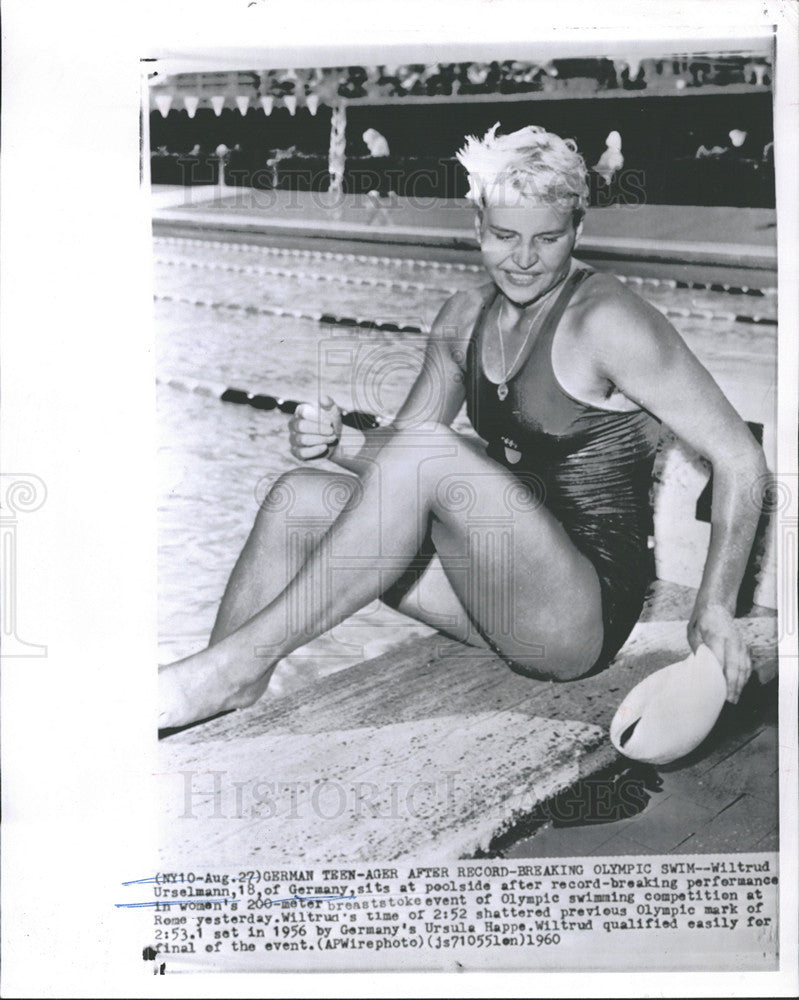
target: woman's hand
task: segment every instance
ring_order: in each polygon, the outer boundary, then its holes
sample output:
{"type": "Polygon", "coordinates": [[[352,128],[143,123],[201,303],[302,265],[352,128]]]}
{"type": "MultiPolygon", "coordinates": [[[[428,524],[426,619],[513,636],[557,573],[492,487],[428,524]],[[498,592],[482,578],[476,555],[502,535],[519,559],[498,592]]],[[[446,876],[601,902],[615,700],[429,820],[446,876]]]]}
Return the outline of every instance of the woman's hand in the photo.
{"type": "Polygon", "coordinates": [[[301,403],[289,420],[290,449],[293,455],[303,461],[324,457],[329,457],[340,439],[342,427],[342,416],[341,411],[331,398],[327,396],[320,399],[319,406],[309,403],[301,403]]]}
{"type": "Polygon", "coordinates": [[[752,671],[752,666],[749,653],[735,626],[733,616],[721,605],[706,605],[695,607],[688,626],[688,642],[694,653],[702,642],[710,648],[723,668],[727,684],[727,700],[733,703],[737,703],[742,690],[752,671]]]}

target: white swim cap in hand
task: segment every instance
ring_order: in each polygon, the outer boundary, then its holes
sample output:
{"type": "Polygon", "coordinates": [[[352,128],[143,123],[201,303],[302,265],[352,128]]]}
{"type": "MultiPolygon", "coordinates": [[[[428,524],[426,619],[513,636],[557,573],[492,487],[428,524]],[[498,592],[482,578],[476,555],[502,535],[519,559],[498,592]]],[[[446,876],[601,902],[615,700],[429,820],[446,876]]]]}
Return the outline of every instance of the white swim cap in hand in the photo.
{"type": "Polygon", "coordinates": [[[669,763],[688,754],[704,740],[715,724],[726,699],[727,685],[721,664],[707,646],[701,644],[696,653],[683,660],[656,671],[633,688],[619,706],[610,727],[610,738],[616,749],[629,758],[653,764],[669,763]]]}

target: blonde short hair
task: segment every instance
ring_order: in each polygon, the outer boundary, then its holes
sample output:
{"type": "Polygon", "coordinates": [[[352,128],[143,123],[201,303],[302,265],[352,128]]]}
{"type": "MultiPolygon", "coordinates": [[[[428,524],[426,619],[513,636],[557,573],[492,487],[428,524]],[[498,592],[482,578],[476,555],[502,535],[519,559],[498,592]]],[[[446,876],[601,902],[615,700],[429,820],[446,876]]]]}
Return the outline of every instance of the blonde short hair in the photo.
{"type": "Polygon", "coordinates": [[[464,147],[455,155],[467,172],[470,184],[468,197],[480,213],[490,203],[501,197],[502,188],[506,185],[532,201],[562,204],[573,208],[575,225],[581,220],[588,206],[589,196],[586,165],[573,139],[564,139],[538,126],[528,126],[506,136],[496,134],[500,126],[498,122],[481,138],[468,135],[464,147]]]}

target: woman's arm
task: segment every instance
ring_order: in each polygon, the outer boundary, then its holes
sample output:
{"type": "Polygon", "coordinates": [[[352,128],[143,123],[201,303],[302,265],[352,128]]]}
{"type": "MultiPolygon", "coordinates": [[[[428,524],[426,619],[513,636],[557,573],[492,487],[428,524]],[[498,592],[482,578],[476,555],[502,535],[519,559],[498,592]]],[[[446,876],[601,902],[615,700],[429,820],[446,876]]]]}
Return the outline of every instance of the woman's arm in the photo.
{"type": "MultiPolygon", "coordinates": [[[[463,367],[468,340],[482,297],[478,290],[457,293],[445,302],[432,325],[421,369],[399,411],[390,425],[365,432],[346,426],[333,426],[330,440],[337,441],[327,458],[357,474],[368,467],[371,455],[382,446],[384,438],[396,429],[409,429],[431,423],[451,424],[464,402],[465,392],[463,367]]],[[[323,457],[330,442],[310,453],[296,456],[303,458],[323,457]]]]}
{"type": "Polygon", "coordinates": [[[705,642],[724,666],[730,700],[736,702],[752,668],[748,652],[733,623],[737,597],[760,517],[762,492],[768,470],[761,447],[714,380],[671,325],[657,310],[624,288],[603,297],[586,318],[586,332],[596,370],[630,398],[666,423],[680,438],[711,462],[713,470],[713,494],[710,542],[703,575],[687,631],[692,650],[705,642]]]}

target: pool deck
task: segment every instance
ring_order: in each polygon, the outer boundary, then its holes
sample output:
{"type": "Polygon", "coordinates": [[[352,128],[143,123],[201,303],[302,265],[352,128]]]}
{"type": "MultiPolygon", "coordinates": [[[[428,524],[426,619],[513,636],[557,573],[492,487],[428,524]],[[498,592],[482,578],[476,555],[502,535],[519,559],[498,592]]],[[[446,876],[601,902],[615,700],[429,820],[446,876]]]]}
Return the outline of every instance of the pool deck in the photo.
{"type": "MultiPolygon", "coordinates": [[[[473,211],[466,200],[409,199],[393,196],[380,199],[375,195],[346,195],[336,198],[322,193],[271,191],[215,186],[188,188],[157,186],[152,195],[153,221],[156,228],[175,227],[232,234],[384,245],[395,250],[405,247],[454,252],[476,252],[477,245],[473,227],[473,211]]],[[[757,285],[761,271],[769,275],[772,283],[776,269],[776,213],[773,209],[646,205],[630,207],[616,206],[589,209],[579,250],[586,259],[698,265],[742,269],[751,273],[751,284],[757,285]]]]}
{"type": "Polygon", "coordinates": [[[163,862],[170,865],[228,859],[236,863],[380,861],[420,858],[441,861],[484,854],[530,857],[765,851],[777,850],[776,617],[758,607],[739,625],[752,653],[755,672],[738,706],[727,705],[709,738],[686,759],[658,770],[663,784],[640,814],[606,823],[586,815],[584,824],[559,830],[546,823],[529,835],[524,825],[558,794],[623,761],[609,742],[608,728],[617,706],[632,687],[650,673],[688,654],[684,625],[695,594],[686,587],[653,584],[642,619],[609,670],[595,677],[561,685],[514,675],[497,657],[435,635],[415,641],[315,682],[291,696],[263,699],[253,707],[168,736],[159,746],[168,826],[163,862]],[[259,781],[272,782],[271,807],[252,799],[259,781]],[[187,817],[187,773],[192,796],[187,817]]]}

